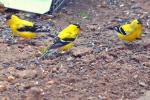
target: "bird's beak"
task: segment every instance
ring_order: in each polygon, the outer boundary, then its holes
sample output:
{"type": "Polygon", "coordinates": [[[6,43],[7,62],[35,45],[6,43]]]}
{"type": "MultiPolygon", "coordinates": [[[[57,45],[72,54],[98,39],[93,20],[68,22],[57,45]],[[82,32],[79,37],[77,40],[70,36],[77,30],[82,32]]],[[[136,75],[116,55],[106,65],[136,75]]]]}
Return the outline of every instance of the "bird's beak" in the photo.
{"type": "Polygon", "coordinates": [[[80,27],[80,31],[83,31],[82,27],[81,29],[80,27]]]}
{"type": "Polygon", "coordinates": [[[79,27],[80,31],[84,31],[81,27],[80,29],[79,27]]]}
{"type": "Polygon", "coordinates": [[[142,24],[142,20],[140,19],[136,19],[138,20],[138,24],[142,24]]]}

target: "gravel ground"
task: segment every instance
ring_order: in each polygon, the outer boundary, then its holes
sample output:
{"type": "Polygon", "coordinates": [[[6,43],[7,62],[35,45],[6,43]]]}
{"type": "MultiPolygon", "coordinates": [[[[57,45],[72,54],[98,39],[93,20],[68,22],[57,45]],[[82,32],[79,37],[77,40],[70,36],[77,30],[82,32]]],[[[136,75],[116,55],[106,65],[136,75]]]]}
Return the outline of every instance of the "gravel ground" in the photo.
{"type": "MultiPolygon", "coordinates": [[[[150,26],[150,0],[119,0],[115,2],[106,2],[106,0],[70,0],[68,4],[58,13],[53,18],[42,16],[36,16],[36,18],[33,18],[33,14],[22,12],[18,12],[17,15],[21,17],[32,21],[39,24],[49,25],[48,22],[53,21],[57,30],[59,30],[67,26],[71,22],[76,23],[80,23],[84,31],[80,33],[76,42],[74,46],[68,51],[60,56],[51,55],[48,59],[41,61],[40,66],[30,63],[34,58],[41,55],[40,50],[43,47],[47,45],[49,40],[43,35],[41,35],[37,38],[33,40],[37,45],[22,44],[18,44],[8,45],[6,38],[10,37],[11,32],[6,24],[4,23],[5,17],[9,12],[4,12],[0,14],[0,46],[0,100],[138,100],[143,100],[142,98],[145,93],[149,93],[150,87],[150,26]],[[106,29],[107,26],[115,25],[120,24],[125,20],[130,20],[134,18],[143,18],[144,27],[142,36],[142,40],[137,40],[129,44],[132,46],[125,46],[121,40],[116,37],[115,32],[106,29]]],[[[22,38],[17,37],[17,41],[22,38]]]]}

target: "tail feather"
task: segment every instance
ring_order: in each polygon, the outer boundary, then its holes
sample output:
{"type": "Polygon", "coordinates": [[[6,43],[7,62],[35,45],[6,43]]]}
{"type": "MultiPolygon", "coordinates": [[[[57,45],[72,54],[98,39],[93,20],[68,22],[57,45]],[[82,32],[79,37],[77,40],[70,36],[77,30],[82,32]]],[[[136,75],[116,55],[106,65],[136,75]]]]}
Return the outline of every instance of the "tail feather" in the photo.
{"type": "Polygon", "coordinates": [[[110,26],[112,27],[108,27],[105,29],[114,30],[114,27],[110,26]]]}
{"type": "Polygon", "coordinates": [[[107,29],[113,30],[122,34],[125,35],[127,34],[123,28],[119,25],[118,26],[108,27],[107,29]]]}
{"type": "Polygon", "coordinates": [[[51,48],[50,44],[45,50],[44,52],[39,59],[45,60],[43,59],[47,58],[50,53],[54,53],[52,52],[53,50],[51,48]]]}

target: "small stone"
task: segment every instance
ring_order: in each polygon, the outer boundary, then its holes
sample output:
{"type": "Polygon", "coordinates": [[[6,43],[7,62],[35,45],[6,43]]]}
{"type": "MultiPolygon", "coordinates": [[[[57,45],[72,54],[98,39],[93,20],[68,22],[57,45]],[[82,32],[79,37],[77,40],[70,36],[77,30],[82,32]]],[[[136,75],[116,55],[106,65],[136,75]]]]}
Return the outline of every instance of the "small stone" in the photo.
{"type": "Polygon", "coordinates": [[[123,7],[124,5],[125,4],[121,4],[120,7],[123,7]]]}
{"type": "Polygon", "coordinates": [[[103,98],[100,94],[98,97],[98,100],[103,100],[103,98]]]}
{"type": "Polygon", "coordinates": [[[52,73],[57,73],[58,72],[58,68],[54,67],[53,69],[52,67],[52,73]]]}
{"type": "Polygon", "coordinates": [[[93,25],[88,25],[87,28],[92,31],[96,31],[97,30],[99,26],[96,24],[91,24],[93,25]]]}
{"type": "Polygon", "coordinates": [[[72,61],[74,58],[70,56],[68,58],[67,56],[67,61],[72,61]]]}
{"type": "Polygon", "coordinates": [[[86,63],[90,63],[94,61],[95,60],[95,56],[91,54],[92,55],[83,56],[81,60],[86,63]]]}
{"type": "Polygon", "coordinates": [[[15,67],[9,67],[8,70],[9,73],[16,72],[16,71],[15,67]]]}
{"type": "Polygon", "coordinates": [[[55,81],[53,80],[51,80],[47,82],[50,86],[51,85],[55,83],[55,81]]]}
{"type": "Polygon", "coordinates": [[[34,85],[38,85],[39,83],[40,82],[36,81],[35,80],[34,85]]]}
{"type": "Polygon", "coordinates": [[[15,80],[15,77],[13,76],[8,76],[7,79],[7,81],[11,82],[11,81],[15,80]]]}
{"type": "Polygon", "coordinates": [[[138,100],[149,100],[150,98],[150,91],[147,91],[144,95],[137,99],[138,100]]]}
{"type": "Polygon", "coordinates": [[[4,67],[0,66],[0,70],[3,70],[3,68],[4,67]]]}
{"type": "Polygon", "coordinates": [[[1,65],[5,68],[9,67],[11,64],[6,62],[7,63],[4,63],[1,65]]]}
{"type": "Polygon", "coordinates": [[[150,67],[150,62],[144,62],[143,65],[147,67],[150,67]]]}
{"type": "Polygon", "coordinates": [[[147,56],[143,54],[138,54],[140,55],[133,55],[131,58],[131,60],[133,60],[139,63],[142,62],[148,62],[149,60],[148,61],[148,56],[147,56]]]}
{"type": "Polygon", "coordinates": [[[139,84],[140,86],[147,87],[147,84],[145,82],[141,82],[140,80],[139,84]]]}
{"type": "Polygon", "coordinates": [[[23,91],[25,88],[26,87],[25,84],[21,83],[17,83],[19,84],[16,84],[17,89],[21,91],[23,91]]]}
{"type": "Polygon", "coordinates": [[[140,5],[138,4],[134,4],[136,5],[131,6],[131,9],[141,9],[140,5]]]}
{"type": "Polygon", "coordinates": [[[47,20],[51,20],[54,16],[52,15],[48,15],[44,16],[46,15],[42,16],[41,14],[41,19],[47,20]]]}
{"type": "Polygon", "coordinates": [[[72,50],[73,56],[77,56],[75,57],[80,56],[82,56],[86,54],[91,52],[92,50],[92,48],[82,47],[73,47],[72,50]]]}
{"type": "Polygon", "coordinates": [[[87,100],[97,100],[97,98],[95,97],[88,97],[87,100]]]}
{"type": "Polygon", "coordinates": [[[1,100],[10,100],[10,98],[6,96],[2,97],[1,98],[0,96],[1,100]]]}
{"type": "Polygon", "coordinates": [[[138,76],[139,75],[135,75],[132,77],[136,79],[138,76]]]}
{"type": "Polygon", "coordinates": [[[32,87],[27,94],[27,100],[42,100],[42,96],[43,90],[41,88],[33,87],[32,87]]]}
{"type": "Polygon", "coordinates": [[[16,74],[14,74],[18,77],[25,78],[32,78],[36,77],[37,73],[37,71],[35,70],[25,70],[21,71],[16,72],[16,74]]]}
{"type": "Polygon", "coordinates": [[[6,90],[6,86],[4,85],[0,85],[0,92],[4,92],[6,90]]]}

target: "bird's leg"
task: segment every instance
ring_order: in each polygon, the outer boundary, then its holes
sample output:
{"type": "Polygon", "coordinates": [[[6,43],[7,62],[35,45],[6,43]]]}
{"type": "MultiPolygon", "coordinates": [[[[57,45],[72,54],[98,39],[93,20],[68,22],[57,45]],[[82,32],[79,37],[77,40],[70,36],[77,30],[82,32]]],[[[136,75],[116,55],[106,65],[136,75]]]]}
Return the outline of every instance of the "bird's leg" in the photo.
{"type": "Polygon", "coordinates": [[[28,43],[28,44],[33,46],[37,46],[36,45],[35,41],[30,40],[26,42],[28,43]]]}
{"type": "Polygon", "coordinates": [[[52,53],[57,57],[64,55],[66,52],[64,51],[59,52],[61,51],[57,52],[52,53]]]}
{"type": "Polygon", "coordinates": [[[139,51],[143,51],[145,49],[144,44],[145,43],[141,38],[141,43],[139,47],[139,51]]]}
{"type": "Polygon", "coordinates": [[[134,48],[133,41],[132,43],[130,42],[123,41],[123,42],[126,47],[131,49],[134,48]]]}
{"type": "Polygon", "coordinates": [[[132,46],[131,45],[130,43],[123,40],[122,39],[123,44],[128,47],[128,46],[132,46]]]}
{"type": "Polygon", "coordinates": [[[47,49],[41,56],[40,58],[39,56],[39,60],[43,59],[41,60],[43,60],[48,57],[49,51],[47,49]]]}
{"type": "Polygon", "coordinates": [[[37,57],[33,59],[28,61],[28,64],[34,64],[39,67],[42,68],[42,65],[40,59],[38,59],[37,57]]]}
{"type": "Polygon", "coordinates": [[[49,51],[47,51],[43,54],[42,55],[39,59],[39,60],[42,59],[43,60],[48,57],[49,51]]]}

